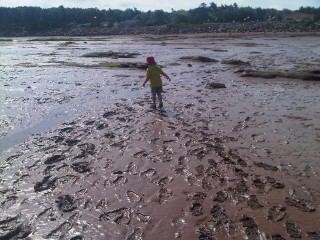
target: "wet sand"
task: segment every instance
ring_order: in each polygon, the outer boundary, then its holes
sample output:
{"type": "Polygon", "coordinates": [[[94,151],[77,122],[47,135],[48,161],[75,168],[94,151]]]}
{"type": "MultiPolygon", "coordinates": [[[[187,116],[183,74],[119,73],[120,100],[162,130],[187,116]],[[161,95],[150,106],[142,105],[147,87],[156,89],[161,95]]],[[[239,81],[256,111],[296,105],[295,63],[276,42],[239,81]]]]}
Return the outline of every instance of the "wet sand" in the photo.
{"type": "Polygon", "coordinates": [[[271,79],[245,78],[234,72],[244,68],[278,71],[320,70],[320,51],[319,36],[261,35],[227,37],[206,35],[75,38],[71,42],[20,38],[10,42],[1,42],[1,85],[0,192],[0,239],[239,239],[320,239],[319,188],[320,130],[320,82],[281,78],[271,79]],[[141,87],[145,74],[144,70],[94,67],[88,66],[101,62],[144,62],[147,54],[152,54],[172,79],[170,83],[164,80],[164,111],[150,111],[150,89],[141,87]],[[83,58],[84,53],[109,51],[139,53],[135,58],[83,58]],[[185,56],[205,56],[219,61],[208,63],[179,59],[185,56]],[[220,63],[228,59],[237,59],[250,63],[245,66],[233,66],[220,63]],[[209,89],[208,83],[224,83],[227,88],[209,89]]]}

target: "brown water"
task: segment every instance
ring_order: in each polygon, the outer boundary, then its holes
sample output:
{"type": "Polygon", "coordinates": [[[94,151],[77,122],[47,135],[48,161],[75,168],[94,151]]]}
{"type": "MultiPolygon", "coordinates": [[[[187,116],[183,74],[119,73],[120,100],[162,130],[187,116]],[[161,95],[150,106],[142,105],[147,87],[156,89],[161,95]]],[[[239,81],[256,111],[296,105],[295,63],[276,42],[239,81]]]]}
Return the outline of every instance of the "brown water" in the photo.
{"type": "Polygon", "coordinates": [[[82,239],[207,239],[277,239],[277,234],[285,238],[318,239],[320,235],[319,195],[320,87],[318,82],[289,79],[269,79],[241,78],[234,71],[240,68],[220,63],[226,59],[237,59],[250,62],[250,69],[294,71],[319,68],[320,45],[318,36],[300,36],[294,37],[277,35],[222,37],[207,35],[161,37],[124,37],[74,38],[71,45],[65,41],[28,41],[31,39],[17,39],[11,42],[1,42],[1,73],[0,160],[1,199],[0,236],[15,230],[21,235],[28,235],[29,239],[82,239]],[[172,79],[170,83],[164,80],[165,107],[163,112],[149,111],[149,88],[140,88],[145,74],[143,70],[79,67],[106,61],[120,61],[144,62],[146,54],[152,54],[172,79]],[[142,54],[132,59],[84,58],[82,54],[109,50],[142,54]],[[218,59],[219,63],[202,63],[179,60],[183,56],[204,56],[218,59]],[[217,82],[226,84],[225,89],[206,89],[207,82],[217,82]]]}

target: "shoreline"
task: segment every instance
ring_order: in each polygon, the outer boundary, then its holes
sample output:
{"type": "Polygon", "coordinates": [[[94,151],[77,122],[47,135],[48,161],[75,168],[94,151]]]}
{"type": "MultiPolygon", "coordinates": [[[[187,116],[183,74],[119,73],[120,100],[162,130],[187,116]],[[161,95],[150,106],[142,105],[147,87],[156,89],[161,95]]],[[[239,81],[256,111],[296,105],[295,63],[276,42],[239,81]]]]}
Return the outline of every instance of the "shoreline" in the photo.
{"type": "Polygon", "coordinates": [[[134,35],[143,35],[148,34],[159,35],[192,34],[196,34],[201,33],[206,34],[236,34],[259,33],[267,34],[268,33],[297,33],[301,32],[308,33],[320,33],[320,24],[314,24],[306,25],[302,23],[274,22],[247,22],[245,23],[226,23],[204,24],[190,24],[154,26],[127,26],[107,28],[98,27],[96,28],[81,28],[55,29],[45,32],[37,32],[31,33],[26,31],[22,32],[0,33],[0,37],[23,37],[66,36],[82,37],[85,36],[104,36],[127,35],[131,36],[134,35]]]}

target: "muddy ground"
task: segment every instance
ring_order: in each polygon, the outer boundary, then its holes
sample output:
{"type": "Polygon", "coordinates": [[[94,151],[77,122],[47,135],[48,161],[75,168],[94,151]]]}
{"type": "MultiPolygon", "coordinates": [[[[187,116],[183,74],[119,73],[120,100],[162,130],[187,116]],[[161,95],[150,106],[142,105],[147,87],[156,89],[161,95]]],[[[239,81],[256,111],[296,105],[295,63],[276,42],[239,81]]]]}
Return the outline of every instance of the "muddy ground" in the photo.
{"type": "Polygon", "coordinates": [[[319,35],[283,35],[277,34],[225,36],[203,35],[90,37],[74,38],[20,38],[0,41],[0,96],[1,100],[0,131],[0,239],[206,239],[320,239],[320,187],[319,182],[320,164],[320,82],[280,78],[269,79],[240,77],[237,71],[247,69],[291,72],[320,69],[320,46],[319,35]],[[151,111],[149,88],[141,88],[146,70],[135,67],[142,66],[148,54],[152,54],[173,82],[164,81],[164,111],[151,111]],[[240,65],[222,64],[227,60],[242,60],[240,65]],[[213,82],[225,84],[226,88],[211,88],[213,82]],[[199,56],[218,61],[201,62],[199,56]]]}

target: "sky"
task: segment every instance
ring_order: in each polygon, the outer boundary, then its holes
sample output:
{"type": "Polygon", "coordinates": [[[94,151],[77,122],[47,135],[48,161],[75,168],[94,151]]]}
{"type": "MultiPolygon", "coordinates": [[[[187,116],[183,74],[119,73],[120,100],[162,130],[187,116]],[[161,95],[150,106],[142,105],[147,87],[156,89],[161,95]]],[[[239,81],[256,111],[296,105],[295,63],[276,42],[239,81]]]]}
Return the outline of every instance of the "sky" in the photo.
{"type": "Polygon", "coordinates": [[[306,7],[307,6],[319,8],[320,6],[320,0],[245,0],[212,0],[208,1],[200,0],[50,0],[52,1],[44,0],[27,0],[23,1],[19,0],[0,0],[0,7],[35,6],[45,8],[58,7],[62,5],[67,8],[97,8],[101,10],[104,9],[119,9],[124,10],[128,8],[136,8],[139,10],[144,11],[161,9],[165,11],[171,12],[172,9],[177,10],[187,10],[198,7],[202,3],[209,3],[213,2],[220,6],[221,4],[228,5],[235,3],[237,3],[239,7],[245,7],[249,6],[253,8],[261,7],[262,8],[274,8],[278,10],[286,9],[297,10],[302,6],[306,7]]]}

